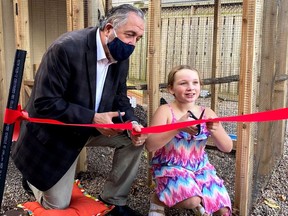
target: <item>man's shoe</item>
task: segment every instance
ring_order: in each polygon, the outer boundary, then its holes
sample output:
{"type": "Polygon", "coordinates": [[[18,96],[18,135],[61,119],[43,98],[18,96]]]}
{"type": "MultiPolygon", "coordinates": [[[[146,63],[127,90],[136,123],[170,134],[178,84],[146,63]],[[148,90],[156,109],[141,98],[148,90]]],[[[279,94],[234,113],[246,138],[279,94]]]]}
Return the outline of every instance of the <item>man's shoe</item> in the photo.
{"type": "Polygon", "coordinates": [[[34,196],[34,194],[30,187],[29,186],[25,178],[23,176],[22,178],[22,186],[27,193],[32,196],[34,196]]]}
{"type": "Polygon", "coordinates": [[[2,216],[29,216],[29,215],[28,211],[23,210],[25,209],[20,208],[16,207],[18,208],[15,208],[11,210],[5,212],[2,216]]]}
{"type": "MultiPolygon", "coordinates": [[[[114,208],[106,215],[109,216],[143,216],[143,215],[127,206],[128,205],[123,206],[119,206],[115,205],[114,204],[114,208]]],[[[100,201],[104,203],[109,205],[113,205],[113,204],[108,203],[103,200],[99,194],[98,198],[100,201]]]]}
{"type": "Polygon", "coordinates": [[[118,206],[114,205],[116,206],[107,214],[110,216],[143,216],[143,215],[127,206],[128,205],[122,206],[118,206]]]}

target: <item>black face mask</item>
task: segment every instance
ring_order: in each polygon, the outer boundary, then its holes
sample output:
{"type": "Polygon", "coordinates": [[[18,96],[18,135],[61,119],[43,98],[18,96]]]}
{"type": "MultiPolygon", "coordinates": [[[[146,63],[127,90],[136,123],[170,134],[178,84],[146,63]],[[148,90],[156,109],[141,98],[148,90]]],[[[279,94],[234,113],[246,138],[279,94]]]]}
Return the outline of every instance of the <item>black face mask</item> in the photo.
{"type": "Polygon", "coordinates": [[[108,48],[113,58],[117,61],[122,61],[128,58],[133,52],[135,48],[135,46],[130,44],[127,44],[122,41],[117,37],[115,37],[111,42],[107,43],[108,48]]]}

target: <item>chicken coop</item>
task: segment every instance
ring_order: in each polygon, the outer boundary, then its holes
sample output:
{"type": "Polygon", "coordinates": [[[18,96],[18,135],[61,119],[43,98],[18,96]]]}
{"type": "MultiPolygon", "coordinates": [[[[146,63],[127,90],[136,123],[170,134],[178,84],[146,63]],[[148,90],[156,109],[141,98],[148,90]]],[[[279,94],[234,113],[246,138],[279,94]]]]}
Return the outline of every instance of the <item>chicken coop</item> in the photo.
{"type": "MultiPolygon", "coordinates": [[[[203,84],[199,103],[212,108],[220,116],[233,116],[265,111],[287,107],[288,51],[288,1],[250,0],[151,0],[144,1],[112,0],[6,0],[0,2],[0,104],[1,108],[0,119],[3,123],[15,49],[22,49],[27,51],[20,100],[20,104],[24,107],[33,86],[33,81],[43,54],[53,40],[65,32],[97,25],[99,20],[111,7],[124,3],[134,4],[145,12],[146,20],[145,36],[138,43],[134,52],[130,58],[130,67],[128,81],[128,94],[135,109],[141,109],[145,114],[142,124],[148,126],[152,115],[159,105],[161,98],[169,102],[171,98],[166,90],[167,75],[172,67],[181,64],[188,64],[199,70],[203,84]]],[[[285,130],[287,120],[266,122],[226,122],[222,124],[234,141],[235,161],[231,169],[235,172],[233,198],[233,206],[237,211],[237,215],[248,215],[252,204],[257,198],[283,154],[283,149],[285,130]]],[[[80,161],[79,169],[85,170],[85,150],[80,161]]],[[[147,176],[148,184],[152,176],[147,176]]],[[[213,148],[213,142],[208,144],[213,148]]]]}

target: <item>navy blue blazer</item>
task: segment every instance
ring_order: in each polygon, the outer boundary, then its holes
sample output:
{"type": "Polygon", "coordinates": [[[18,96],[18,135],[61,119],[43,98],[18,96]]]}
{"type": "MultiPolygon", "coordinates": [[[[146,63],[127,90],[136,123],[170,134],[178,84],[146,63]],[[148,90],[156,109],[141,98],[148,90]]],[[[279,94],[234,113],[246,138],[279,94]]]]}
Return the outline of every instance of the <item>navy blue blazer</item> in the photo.
{"type": "MultiPolygon", "coordinates": [[[[95,112],[96,78],[96,62],[97,58],[96,45],[96,27],[91,27],[76,31],[68,32],[58,38],[48,49],[44,55],[36,75],[33,89],[27,105],[24,109],[29,113],[29,117],[55,119],[67,123],[87,124],[92,123],[95,112]]],[[[21,131],[18,141],[12,145],[12,159],[17,167],[28,181],[39,189],[45,191],[52,187],[65,173],[70,167],[84,146],[89,136],[101,134],[94,128],[88,128],[69,126],[61,126],[23,122],[21,126],[21,131]]],[[[134,113],[127,96],[127,89],[126,82],[128,74],[129,64],[129,60],[110,65],[108,71],[104,86],[102,98],[99,107],[98,112],[116,111],[118,110],[126,112],[123,120],[138,120],[134,113]]]]}

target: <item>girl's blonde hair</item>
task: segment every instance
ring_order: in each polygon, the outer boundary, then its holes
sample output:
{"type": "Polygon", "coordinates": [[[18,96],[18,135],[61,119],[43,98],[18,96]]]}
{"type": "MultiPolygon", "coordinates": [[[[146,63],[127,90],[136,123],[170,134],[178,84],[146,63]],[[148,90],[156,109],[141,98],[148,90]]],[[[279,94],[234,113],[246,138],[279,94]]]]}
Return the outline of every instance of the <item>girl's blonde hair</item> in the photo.
{"type": "Polygon", "coordinates": [[[199,75],[199,71],[196,69],[188,65],[179,65],[177,66],[172,68],[168,75],[167,86],[167,88],[172,88],[173,86],[173,84],[175,80],[175,74],[179,71],[183,69],[188,69],[196,72],[198,75],[200,82],[201,86],[202,84],[202,82],[199,75]]]}

